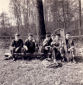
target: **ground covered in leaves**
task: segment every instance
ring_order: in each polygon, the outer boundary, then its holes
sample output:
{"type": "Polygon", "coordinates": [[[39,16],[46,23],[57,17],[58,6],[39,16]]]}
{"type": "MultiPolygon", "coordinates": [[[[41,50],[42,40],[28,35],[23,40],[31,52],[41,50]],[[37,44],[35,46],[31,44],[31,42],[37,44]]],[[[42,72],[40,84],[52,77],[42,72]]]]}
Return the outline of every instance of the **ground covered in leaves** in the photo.
{"type": "Polygon", "coordinates": [[[24,61],[26,60],[18,60],[15,62],[11,60],[4,60],[4,58],[2,54],[4,54],[4,50],[1,50],[0,53],[1,51],[0,62],[0,85],[83,85],[83,64],[82,62],[80,63],[81,62],[77,63],[63,63],[63,66],[58,68],[46,68],[42,63],[42,61],[38,60],[24,61]]]}

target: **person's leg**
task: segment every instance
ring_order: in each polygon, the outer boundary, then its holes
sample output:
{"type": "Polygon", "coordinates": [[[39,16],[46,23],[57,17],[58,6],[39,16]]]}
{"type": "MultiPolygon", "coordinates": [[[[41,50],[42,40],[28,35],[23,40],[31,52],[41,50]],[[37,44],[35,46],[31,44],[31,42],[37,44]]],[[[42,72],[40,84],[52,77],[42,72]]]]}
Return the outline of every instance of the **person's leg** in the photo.
{"type": "Polygon", "coordinates": [[[25,60],[29,59],[29,56],[26,55],[29,53],[28,50],[24,49],[24,58],[25,60]]]}
{"type": "Polygon", "coordinates": [[[64,47],[60,49],[60,52],[62,59],[63,62],[67,62],[66,52],[65,51],[64,47]]]}
{"type": "Polygon", "coordinates": [[[56,55],[56,60],[62,61],[62,59],[63,59],[59,50],[57,50],[56,55]]]}
{"type": "Polygon", "coordinates": [[[70,51],[71,55],[71,62],[75,62],[75,49],[74,48],[70,51]]]}
{"type": "MultiPolygon", "coordinates": [[[[22,52],[22,48],[20,48],[17,50],[16,51],[16,47],[13,51],[13,59],[15,62],[17,60],[19,56],[15,54],[14,53],[21,53],[22,52]]],[[[21,55],[20,57],[22,57],[21,55]]]]}
{"type": "Polygon", "coordinates": [[[44,56],[41,57],[44,59],[46,59],[47,58],[48,50],[44,49],[46,48],[44,47],[43,46],[41,52],[44,53],[44,56]]]}
{"type": "Polygon", "coordinates": [[[15,49],[17,48],[13,48],[11,51],[14,62],[16,59],[16,57],[14,53],[16,53],[15,49]]]}
{"type": "Polygon", "coordinates": [[[55,48],[53,48],[52,51],[52,58],[54,63],[58,63],[56,61],[57,52],[57,49],[55,48]]]}
{"type": "Polygon", "coordinates": [[[69,63],[71,60],[71,55],[70,51],[67,51],[67,59],[69,63]]]}

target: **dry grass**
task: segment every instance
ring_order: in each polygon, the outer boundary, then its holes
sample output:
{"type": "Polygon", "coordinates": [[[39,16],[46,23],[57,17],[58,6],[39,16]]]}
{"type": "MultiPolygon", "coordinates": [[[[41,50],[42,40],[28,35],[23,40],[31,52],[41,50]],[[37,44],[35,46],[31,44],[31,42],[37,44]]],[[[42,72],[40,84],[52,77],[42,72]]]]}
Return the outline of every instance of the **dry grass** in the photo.
{"type": "Polygon", "coordinates": [[[83,85],[83,63],[63,63],[63,66],[59,68],[45,68],[42,63],[43,62],[39,60],[35,60],[29,61],[19,60],[15,62],[11,60],[4,60],[4,58],[2,54],[3,54],[3,51],[4,50],[0,51],[1,52],[0,61],[0,85],[83,85]]]}

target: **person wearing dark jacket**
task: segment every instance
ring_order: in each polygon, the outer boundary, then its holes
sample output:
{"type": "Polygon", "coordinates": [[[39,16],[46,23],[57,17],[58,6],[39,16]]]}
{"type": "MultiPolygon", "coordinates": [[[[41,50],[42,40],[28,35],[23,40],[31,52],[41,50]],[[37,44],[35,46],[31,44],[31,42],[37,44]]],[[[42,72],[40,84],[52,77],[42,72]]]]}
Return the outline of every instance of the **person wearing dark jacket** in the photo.
{"type": "Polygon", "coordinates": [[[51,44],[52,41],[51,36],[50,34],[46,34],[46,38],[44,39],[42,49],[42,53],[46,54],[50,52],[51,44]]]}
{"type": "Polygon", "coordinates": [[[70,33],[67,33],[66,36],[66,42],[67,50],[67,54],[71,56],[69,57],[73,57],[69,60],[74,61],[75,53],[75,48],[74,41],[71,37],[70,33]]]}
{"type": "Polygon", "coordinates": [[[15,56],[13,54],[15,53],[21,53],[23,45],[23,40],[19,38],[20,35],[19,34],[15,34],[15,38],[12,43],[11,46],[11,51],[12,55],[13,55],[13,59],[16,60],[15,56]]]}
{"type": "Polygon", "coordinates": [[[31,34],[29,34],[28,38],[25,42],[24,45],[25,53],[34,53],[35,51],[35,40],[33,39],[33,35],[31,34]]]}

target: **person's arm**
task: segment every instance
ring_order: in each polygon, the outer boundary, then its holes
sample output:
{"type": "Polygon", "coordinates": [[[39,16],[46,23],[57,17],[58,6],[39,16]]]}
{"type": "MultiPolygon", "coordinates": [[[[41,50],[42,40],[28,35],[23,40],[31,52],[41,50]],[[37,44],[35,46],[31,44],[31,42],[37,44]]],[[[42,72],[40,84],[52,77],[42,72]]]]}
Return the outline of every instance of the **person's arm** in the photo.
{"type": "Polygon", "coordinates": [[[51,46],[54,46],[56,42],[54,41],[52,41],[51,44],[51,46]]]}
{"type": "Polygon", "coordinates": [[[24,49],[28,50],[28,41],[26,40],[23,47],[24,47],[24,49]]]}
{"type": "Polygon", "coordinates": [[[35,41],[34,43],[33,41],[33,46],[35,52],[36,46],[35,41]]]}
{"type": "Polygon", "coordinates": [[[25,45],[22,47],[27,50],[28,50],[28,47],[25,45]]]}
{"type": "Polygon", "coordinates": [[[72,40],[71,46],[74,46],[74,40],[72,40]]]}
{"type": "Polygon", "coordinates": [[[74,43],[74,41],[72,39],[71,46],[68,50],[69,51],[70,51],[75,48],[74,43]]]}
{"type": "Polygon", "coordinates": [[[23,42],[20,38],[19,41],[19,45],[16,49],[17,52],[20,48],[24,47],[23,46],[23,42]]]}
{"type": "Polygon", "coordinates": [[[11,43],[9,50],[12,51],[15,47],[15,43],[14,39],[11,43]]]}
{"type": "Polygon", "coordinates": [[[13,40],[11,44],[11,47],[14,48],[15,48],[15,40],[13,40]]]}
{"type": "Polygon", "coordinates": [[[23,43],[24,45],[23,40],[20,40],[21,44],[20,43],[20,47],[23,47],[23,43]]]}
{"type": "Polygon", "coordinates": [[[46,46],[47,44],[47,40],[44,40],[43,42],[43,46],[46,46]]]}
{"type": "Polygon", "coordinates": [[[14,47],[15,47],[15,41],[14,39],[11,43],[11,46],[14,47]]]}

